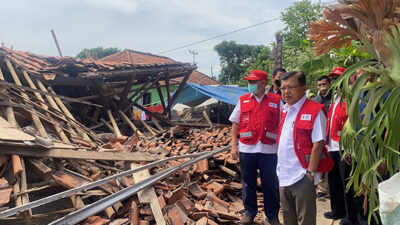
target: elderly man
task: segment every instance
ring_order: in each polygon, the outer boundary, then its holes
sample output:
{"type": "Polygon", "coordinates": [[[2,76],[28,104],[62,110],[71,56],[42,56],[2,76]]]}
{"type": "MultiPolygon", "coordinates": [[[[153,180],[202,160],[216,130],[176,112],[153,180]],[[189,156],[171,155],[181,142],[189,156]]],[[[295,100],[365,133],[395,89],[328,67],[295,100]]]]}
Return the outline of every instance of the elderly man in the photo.
{"type": "Polygon", "coordinates": [[[307,99],[305,95],[306,89],[306,78],[304,73],[299,71],[292,71],[281,76],[281,88],[283,100],[286,101],[282,112],[282,116],[278,134],[278,160],[277,171],[279,182],[279,189],[284,222],[285,225],[316,225],[316,186],[319,180],[319,172],[326,172],[330,170],[333,165],[333,162],[324,146],[325,142],[326,117],[323,105],[307,99]]]}
{"type": "Polygon", "coordinates": [[[232,147],[231,154],[235,160],[239,157],[242,179],[242,196],[245,209],[245,216],[240,220],[239,224],[252,224],[258,211],[257,206],[257,179],[259,170],[262,186],[264,201],[264,209],[267,219],[262,223],[274,225],[280,224],[278,218],[279,206],[279,200],[278,181],[276,173],[277,155],[277,144],[276,142],[281,108],[283,105],[280,95],[265,90],[268,76],[264,71],[254,70],[249,73],[249,76],[243,79],[248,81],[248,89],[250,93],[240,97],[240,99],[230,117],[232,124],[232,147]],[[238,136],[239,138],[239,147],[238,144],[238,136]]]}
{"type": "Polygon", "coordinates": [[[280,76],[287,72],[286,71],[286,70],[282,68],[277,68],[273,70],[272,77],[272,85],[269,90],[271,92],[281,95],[281,93],[280,88],[279,90],[281,84],[280,80],[280,76]]]}

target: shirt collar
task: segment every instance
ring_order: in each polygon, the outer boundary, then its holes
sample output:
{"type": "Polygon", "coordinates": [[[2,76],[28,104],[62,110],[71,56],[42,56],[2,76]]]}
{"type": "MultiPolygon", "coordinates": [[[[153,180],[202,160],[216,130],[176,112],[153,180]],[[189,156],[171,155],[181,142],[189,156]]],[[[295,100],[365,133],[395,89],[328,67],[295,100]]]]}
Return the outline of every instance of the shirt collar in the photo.
{"type": "Polygon", "coordinates": [[[306,100],[307,99],[305,94],[302,98],[293,105],[291,107],[287,102],[284,106],[284,108],[285,110],[294,109],[298,111],[299,111],[306,100]]]}
{"type": "Polygon", "coordinates": [[[255,97],[253,98],[257,99],[261,101],[264,97],[268,95],[268,91],[266,89],[264,93],[261,97],[262,98],[259,98],[255,95],[252,93],[251,92],[251,97],[255,97]]]}

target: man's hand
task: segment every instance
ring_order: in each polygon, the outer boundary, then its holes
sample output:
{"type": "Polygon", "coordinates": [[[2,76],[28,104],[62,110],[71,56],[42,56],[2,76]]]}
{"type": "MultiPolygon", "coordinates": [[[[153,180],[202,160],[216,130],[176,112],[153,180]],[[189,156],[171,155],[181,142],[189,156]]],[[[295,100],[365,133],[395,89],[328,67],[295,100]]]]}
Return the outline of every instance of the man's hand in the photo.
{"type": "Polygon", "coordinates": [[[350,154],[346,154],[344,157],[344,161],[347,165],[351,165],[351,155],[350,154]]]}
{"type": "Polygon", "coordinates": [[[233,160],[238,160],[239,154],[238,148],[237,145],[232,145],[231,152],[231,153],[233,160]]]}
{"type": "Polygon", "coordinates": [[[313,176],[310,174],[306,173],[306,177],[312,182],[314,181],[314,176],[313,176]]]}

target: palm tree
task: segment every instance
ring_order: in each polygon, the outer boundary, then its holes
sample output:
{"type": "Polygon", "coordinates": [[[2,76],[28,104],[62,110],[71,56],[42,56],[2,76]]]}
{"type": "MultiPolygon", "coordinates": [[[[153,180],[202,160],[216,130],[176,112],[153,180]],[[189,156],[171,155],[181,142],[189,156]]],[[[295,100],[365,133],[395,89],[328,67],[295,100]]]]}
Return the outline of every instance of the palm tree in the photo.
{"type": "Polygon", "coordinates": [[[391,176],[399,170],[400,117],[400,0],[340,0],[337,5],[324,9],[324,17],[319,21],[310,24],[309,38],[313,40],[317,55],[328,53],[333,48],[339,48],[350,45],[353,40],[362,44],[359,50],[370,54],[373,59],[365,60],[350,66],[342,76],[334,83],[332,88],[347,102],[349,118],[343,130],[340,143],[344,149],[344,153],[352,156],[352,165],[351,180],[347,187],[353,185],[358,195],[364,195],[364,213],[369,209],[369,220],[374,216],[379,205],[379,201],[376,190],[378,182],[382,179],[382,175],[387,173],[391,176]],[[366,71],[351,87],[349,83],[358,68],[366,71]]]}

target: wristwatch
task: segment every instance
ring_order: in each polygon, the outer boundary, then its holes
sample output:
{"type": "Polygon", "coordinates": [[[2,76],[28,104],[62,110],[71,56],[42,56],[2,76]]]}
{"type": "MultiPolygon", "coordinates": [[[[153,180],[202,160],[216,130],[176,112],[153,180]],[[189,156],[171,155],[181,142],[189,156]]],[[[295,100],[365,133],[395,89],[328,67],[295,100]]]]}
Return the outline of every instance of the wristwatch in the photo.
{"type": "Polygon", "coordinates": [[[309,170],[306,170],[306,173],[312,175],[310,176],[315,177],[316,173],[317,172],[313,172],[309,170]]]}

